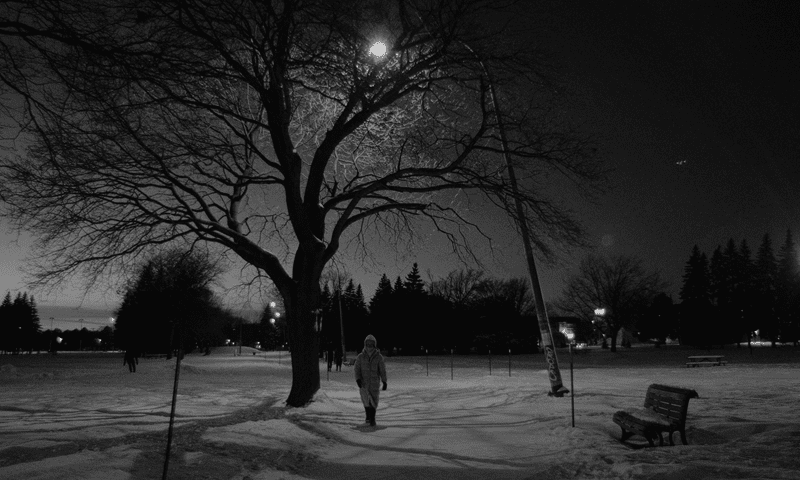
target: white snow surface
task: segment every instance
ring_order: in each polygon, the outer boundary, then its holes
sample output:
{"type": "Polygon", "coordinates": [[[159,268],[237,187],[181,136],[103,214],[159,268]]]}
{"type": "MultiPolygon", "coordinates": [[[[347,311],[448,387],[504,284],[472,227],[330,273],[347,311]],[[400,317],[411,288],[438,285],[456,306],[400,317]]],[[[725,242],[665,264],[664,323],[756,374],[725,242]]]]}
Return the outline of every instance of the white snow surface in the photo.
{"type": "MultiPolygon", "coordinates": [[[[211,356],[187,355],[182,362],[168,479],[348,479],[800,479],[800,349],[787,346],[713,350],[729,359],[726,366],[685,368],[686,357],[701,352],[674,346],[659,349],[640,347],[614,353],[597,349],[574,356],[574,379],[570,375],[568,352],[558,352],[565,387],[574,382],[575,427],[571,427],[571,397],[548,397],[550,386],[542,355],[512,356],[510,377],[507,356],[493,357],[490,376],[488,356],[455,356],[451,372],[451,357],[386,357],[389,389],[381,394],[376,428],[363,427],[364,413],[350,367],[328,373],[321,362],[321,388],[310,405],[296,409],[283,406],[292,382],[287,353],[246,351],[235,357],[233,349],[217,349],[211,356]],[[648,384],[657,383],[695,389],[701,397],[690,401],[687,422],[688,446],[675,434],[676,446],[650,447],[641,436],[620,443],[620,428],[611,421],[614,411],[641,409],[648,384]]],[[[133,375],[122,364],[122,354],[64,354],[52,355],[0,355],[0,479],[160,479],[163,472],[176,359],[144,358],[133,375]]]]}

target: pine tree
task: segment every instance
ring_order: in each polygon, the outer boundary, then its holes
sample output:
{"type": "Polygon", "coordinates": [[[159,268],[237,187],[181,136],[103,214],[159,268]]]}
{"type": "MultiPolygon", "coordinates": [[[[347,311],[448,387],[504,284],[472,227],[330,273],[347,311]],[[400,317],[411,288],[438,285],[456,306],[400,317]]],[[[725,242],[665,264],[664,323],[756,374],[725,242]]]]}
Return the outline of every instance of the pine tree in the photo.
{"type": "Polygon", "coordinates": [[[786,237],[779,254],[778,264],[776,298],[777,328],[771,335],[772,345],[775,346],[778,339],[785,342],[790,341],[797,343],[800,332],[800,270],[798,266],[798,253],[790,230],[787,230],[786,237]]]}
{"type": "Polygon", "coordinates": [[[708,260],[705,254],[700,251],[696,244],[684,269],[683,284],[679,294],[682,302],[707,302],[710,298],[710,286],[708,260]]]}
{"type": "Polygon", "coordinates": [[[379,280],[375,293],[370,301],[369,308],[369,322],[374,335],[381,340],[381,349],[390,346],[388,334],[388,325],[392,307],[393,295],[393,290],[391,282],[384,273],[379,280]]]}
{"type": "Polygon", "coordinates": [[[696,345],[710,346],[713,323],[711,317],[712,313],[708,260],[705,254],[700,252],[699,248],[696,244],[684,270],[683,283],[680,293],[680,297],[682,301],[680,309],[680,337],[682,343],[696,345]]]}
{"type": "Polygon", "coordinates": [[[10,291],[9,293],[8,291],[0,307],[0,351],[6,353],[10,353],[14,351],[15,340],[14,324],[12,302],[10,291]]]}
{"type": "Polygon", "coordinates": [[[757,316],[754,310],[756,293],[754,280],[755,276],[755,267],[752,257],[752,253],[746,240],[743,239],[740,244],[734,270],[734,295],[732,301],[736,315],[733,325],[735,329],[731,339],[741,346],[741,341],[746,337],[749,341],[751,331],[757,316]]]}
{"type": "Polygon", "coordinates": [[[778,270],[777,263],[775,258],[770,235],[766,233],[763,238],[757,254],[754,270],[755,303],[753,308],[757,315],[758,320],[751,325],[751,331],[757,331],[770,339],[777,330],[776,303],[776,297],[778,270]]]}
{"type": "Polygon", "coordinates": [[[26,307],[23,323],[24,340],[26,343],[29,353],[31,353],[34,346],[37,342],[38,337],[42,330],[35,300],[32,294],[27,300],[25,307],[26,307]]]}
{"type": "Polygon", "coordinates": [[[416,354],[430,336],[425,333],[435,327],[426,320],[429,312],[427,301],[427,295],[424,289],[424,285],[419,272],[418,265],[415,261],[403,284],[403,296],[405,300],[402,304],[404,314],[402,324],[402,342],[407,354],[416,354]]]}
{"type": "Polygon", "coordinates": [[[419,273],[418,264],[414,263],[411,270],[406,277],[403,286],[406,291],[412,295],[420,295],[424,293],[424,284],[419,273]]]}

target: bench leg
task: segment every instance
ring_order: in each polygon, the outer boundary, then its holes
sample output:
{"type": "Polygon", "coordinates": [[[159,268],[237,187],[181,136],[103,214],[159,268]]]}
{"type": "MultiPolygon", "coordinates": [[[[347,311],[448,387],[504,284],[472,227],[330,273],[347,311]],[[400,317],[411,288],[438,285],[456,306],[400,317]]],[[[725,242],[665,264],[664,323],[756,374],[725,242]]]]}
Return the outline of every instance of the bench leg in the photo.
{"type": "Polygon", "coordinates": [[[680,430],[680,434],[682,442],[684,445],[688,445],[685,430],[681,429],[683,430],[680,430]]]}
{"type": "Polygon", "coordinates": [[[621,437],[621,441],[625,441],[629,438],[634,435],[634,434],[635,433],[626,431],[624,428],[621,428],[622,432],[621,437]]]}
{"type": "Polygon", "coordinates": [[[669,435],[669,444],[670,446],[674,446],[675,445],[673,439],[673,435],[674,431],[670,431],[668,435],[669,435]]]}

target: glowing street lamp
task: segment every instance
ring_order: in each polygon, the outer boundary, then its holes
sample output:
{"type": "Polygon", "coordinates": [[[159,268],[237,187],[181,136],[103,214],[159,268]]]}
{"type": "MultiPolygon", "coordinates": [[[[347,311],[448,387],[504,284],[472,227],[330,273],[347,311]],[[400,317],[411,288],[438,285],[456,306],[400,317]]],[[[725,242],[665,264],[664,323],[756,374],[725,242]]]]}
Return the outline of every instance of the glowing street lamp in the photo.
{"type": "Polygon", "coordinates": [[[370,48],[369,52],[374,56],[379,58],[385,56],[387,51],[387,46],[382,42],[378,41],[373,44],[370,48]]]}

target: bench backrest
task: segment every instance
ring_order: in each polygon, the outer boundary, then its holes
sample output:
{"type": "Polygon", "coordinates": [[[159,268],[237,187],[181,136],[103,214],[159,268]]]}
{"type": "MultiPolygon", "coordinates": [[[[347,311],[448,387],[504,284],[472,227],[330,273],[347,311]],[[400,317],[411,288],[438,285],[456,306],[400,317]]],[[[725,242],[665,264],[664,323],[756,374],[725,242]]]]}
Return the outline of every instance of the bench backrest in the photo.
{"type": "Polygon", "coordinates": [[[696,391],[682,388],[655,384],[651,384],[648,388],[645,399],[644,406],[650,409],[669,418],[671,422],[682,427],[685,423],[688,407],[689,399],[699,397],[696,391]]]}

